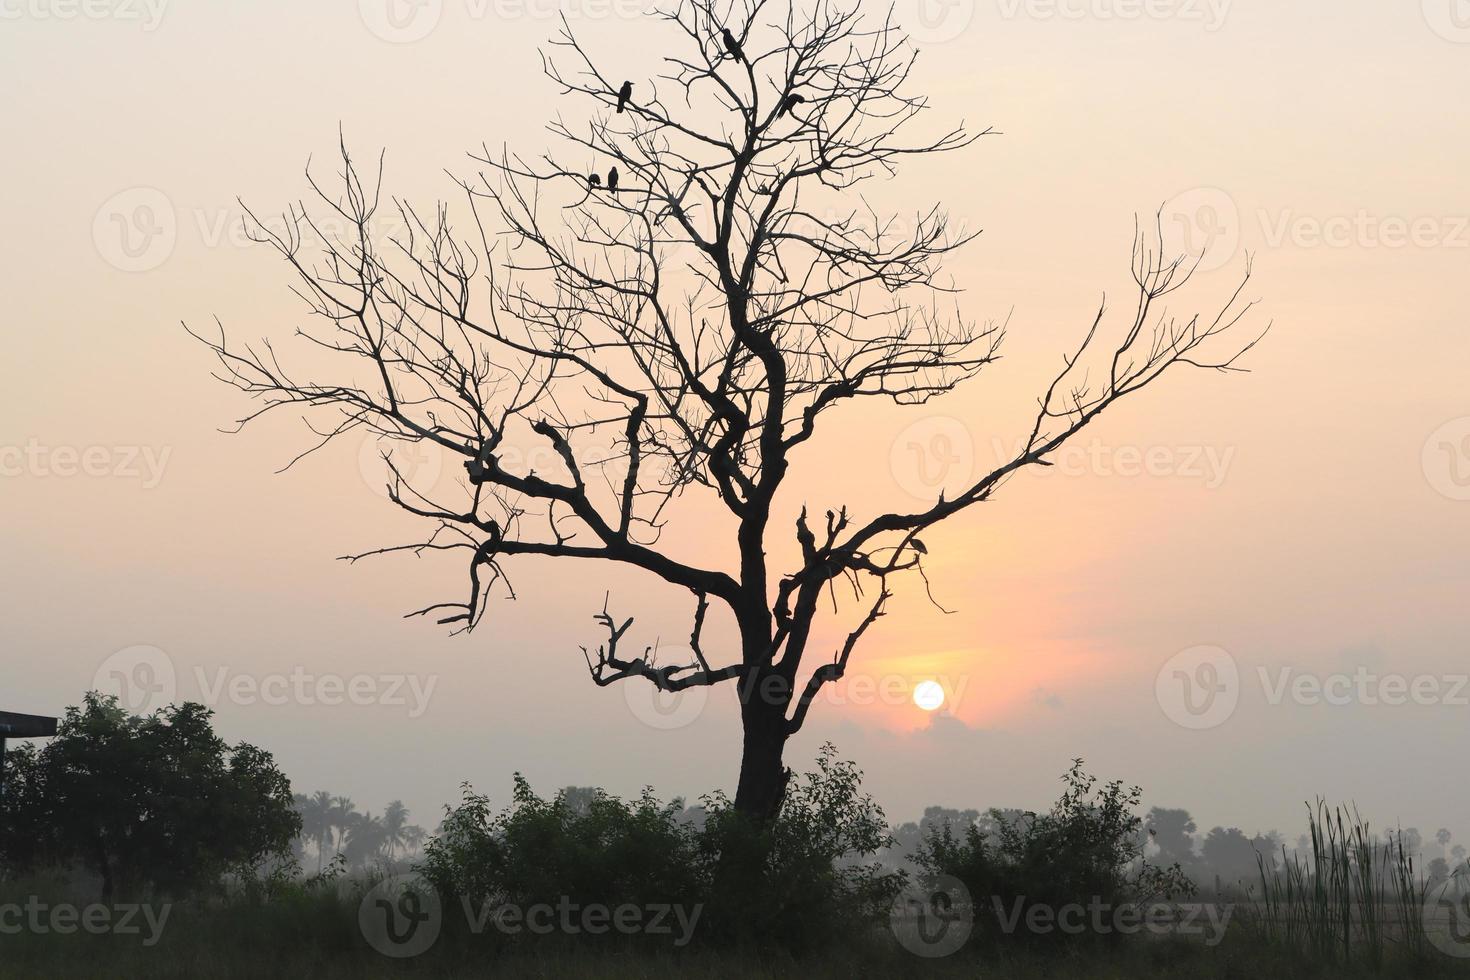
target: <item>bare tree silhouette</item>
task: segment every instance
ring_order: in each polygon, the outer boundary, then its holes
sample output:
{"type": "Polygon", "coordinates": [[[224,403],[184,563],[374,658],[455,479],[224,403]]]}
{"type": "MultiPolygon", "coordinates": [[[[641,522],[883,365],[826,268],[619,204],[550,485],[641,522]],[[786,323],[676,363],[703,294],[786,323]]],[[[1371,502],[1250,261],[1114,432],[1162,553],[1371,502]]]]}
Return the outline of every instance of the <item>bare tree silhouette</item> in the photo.
{"type": "Polygon", "coordinates": [[[911,510],[860,516],[839,503],[815,517],[803,507],[788,533],[771,525],[792,462],[836,407],[868,399],[918,405],[967,381],[996,359],[1005,325],[964,320],[940,267],[945,256],[971,239],[937,206],[900,221],[853,207],[864,182],[894,175],[906,158],[959,151],[984,135],[959,127],[917,136],[928,100],[908,91],[915,53],[898,28],[820,0],[806,11],[761,0],[693,0],[654,21],[683,45],[633,101],[619,97],[624,71],[604,72],[565,24],[543,60],[548,77],[595,110],[584,126],[556,119],[549,126],[569,160],[477,152],[478,175],[460,181],[468,220],[457,228],[443,203],[427,214],[394,200],[390,211],[406,230],[385,243],[374,240],[383,171],[366,180],[343,147],[340,188],[329,191],[307,175],[331,221],[346,220],[354,233],[332,237],[305,205],[292,206],[282,231],[251,218],[253,235],[284,255],[318,327],[301,333],[341,371],[302,380],[278,360],[275,348],[201,336],[218,357],[222,378],[261,402],[240,424],[276,408],[311,410],[318,439],[303,456],[345,433],[364,430],[459,457],[468,477],[447,496],[389,463],[391,501],[435,527],[422,541],[358,554],[464,552],[468,595],[413,612],[466,631],[479,623],[492,589],[514,594],[506,567],[521,556],[611,562],[640,569],[692,594],[691,662],[659,664],[656,651],[627,652],[633,619],[598,613],[606,638],[585,656],[594,683],[647,682],[664,691],[736,682],[744,732],[736,808],[760,820],[774,814],[785,792],[784,748],[824,686],[839,680],[903,574],[923,580],[926,531],[990,497],[1014,474],[1047,458],[1116,402],[1180,365],[1229,372],[1256,340],[1218,342],[1252,308],[1239,286],[1215,315],[1173,319],[1158,302],[1188,281],[1193,265],[1164,255],[1157,222],[1138,235],[1132,260],[1137,302],[1112,334],[1101,308],[1043,392],[1022,449],[968,486],[911,510]],[[687,561],[669,538],[670,501],[689,490],[714,493],[726,517],[728,568],[687,561]],[[730,615],[739,650],[725,662],[707,655],[702,634],[712,602],[730,615]],[[851,616],[835,652],[810,649],[823,593],[832,594],[832,616],[851,616]],[[616,195],[589,189],[588,161],[622,171],[616,195]],[[555,466],[523,471],[509,457],[528,442],[545,448],[555,466]],[[779,568],[767,553],[785,533],[793,564],[779,568]],[[838,584],[859,598],[855,610],[838,600],[838,584]],[[327,242],[320,256],[302,247],[308,236],[327,242]],[[744,56],[727,56],[727,28],[744,56]]]}

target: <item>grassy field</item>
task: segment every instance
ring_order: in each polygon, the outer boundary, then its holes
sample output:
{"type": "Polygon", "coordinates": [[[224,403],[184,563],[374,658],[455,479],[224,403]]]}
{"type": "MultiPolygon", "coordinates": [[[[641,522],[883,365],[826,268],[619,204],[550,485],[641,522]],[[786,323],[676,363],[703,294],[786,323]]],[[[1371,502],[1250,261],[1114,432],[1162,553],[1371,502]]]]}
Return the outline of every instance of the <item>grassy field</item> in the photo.
{"type": "MultiPolygon", "coordinates": [[[[1470,979],[1470,938],[1462,929],[1470,912],[1470,886],[1460,877],[1431,884],[1418,873],[1399,836],[1376,837],[1349,812],[1319,806],[1311,819],[1311,851],[1275,859],[1261,854],[1259,879],[1208,899],[1149,906],[1161,914],[1158,931],[1098,926],[1080,936],[1002,926],[1000,899],[966,898],[959,907],[974,911],[974,929],[962,947],[946,956],[919,956],[912,929],[927,912],[904,912],[898,921],[871,927],[866,916],[829,939],[816,939],[811,929],[834,920],[830,906],[818,905],[814,918],[799,920],[798,945],[818,944],[801,953],[730,944],[709,925],[662,935],[606,932],[596,936],[569,927],[510,935],[489,918],[472,919],[469,906],[442,900],[423,948],[406,957],[403,936],[388,944],[373,926],[383,922],[384,892],[400,875],[316,876],[240,882],[216,897],[164,904],[99,903],[96,881],[59,874],[0,883],[0,979],[41,977],[246,978],[276,976],[336,978],[611,977],[615,978],[842,977],[1132,978],[1395,977],[1470,979]]],[[[405,897],[436,902],[433,890],[405,897]]]]}
{"type": "Polygon", "coordinates": [[[1272,942],[1246,916],[1213,948],[1196,939],[1137,935],[1108,941],[1086,940],[1047,948],[999,947],[976,936],[961,950],[944,958],[923,958],[903,949],[887,929],[876,930],[866,939],[797,956],[746,950],[671,949],[667,943],[634,945],[627,939],[579,943],[565,937],[510,942],[501,937],[444,936],[424,954],[407,959],[389,958],[369,947],[358,927],[356,896],[328,893],[296,896],[266,904],[232,902],[208,906],[175,905],[152,946],[146,923],[136,935],[39,932],[0,933],[0,979],[45,977],[244,978],[274,976],[340,978],[612,977],[656,980],[711,977],[983,977],[1018,980],[1083,977],[1138,978],[1379,977],[1470,977],[1470,962],[1437,951],[1412,957],[1391,945],[1380,965],[1362,958],[1346,963],[1272,942]]]}
{"type": "Polygon", "coordinates": [[[939,960],[920,959],[892,945],[830,951],[799,959],[736,952],[660,953],[626,950],[518,950],[489,955],[452,955],[430,953],[412,960],[394,961],[365,949],[348,953],[330,949],[274,948],[266,936],[254,950],[213,948],[206,934],[182,949],[169,946],[148,950],[75,942],[50,949],[31,948],[16,955],[0,942],[0,977],[248,978],[274,976],[337,978],[447,977],[456,978],[524,977],[529,978],[609,977],[678,980],[691,977],[841,978],[845,977],[1032,978],[1158,978],[1357,977],[1470,977],[1470,965],[1451,959],[1390,963],[1381,970],[1317,963],[1259,945],[1231,941],[1211,950],[1179,941],[1141,941],[1110,948],[1000,955],[966,951],[939,960]]]}

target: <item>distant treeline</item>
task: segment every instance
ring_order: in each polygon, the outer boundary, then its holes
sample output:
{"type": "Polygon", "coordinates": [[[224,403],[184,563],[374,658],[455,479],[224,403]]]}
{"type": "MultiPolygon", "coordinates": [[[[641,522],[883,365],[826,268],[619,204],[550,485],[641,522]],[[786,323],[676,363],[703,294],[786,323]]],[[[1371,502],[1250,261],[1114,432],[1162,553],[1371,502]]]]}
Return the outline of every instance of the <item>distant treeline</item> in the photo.
{"type": "Polygon", "coordinates": [[[301,866],[308,869],[314,864],[317,872],[324,872],[338,861],[346,870],[367,870],[417,854],[428,835],[423,828],[410,822],[408,810],[401,801],[391,801],[380,816],[359,810],[350,798],[319,790],[312,794],[294,794],[292,803],[301,820],[301,831],[292,844],[293,855],[301,866]]]}
{"type": "MultiPolygon", "coordinates": [[[[1248,834],[1239,828],[1216,826],[1203,833],[1187,809],[1154,807],[1148,811],[1137,834],[1143,857],[1156,866],[1176,865],[1203,890],[1229,890],[1259,880],[1258,854],[1273,871],[1298,858],[1311,862],[1312,849],[1307,834],[1300,834],[1292,844],[1278,830],[1248,834]]],[[[419,856],[424,843],[435,834],[409,822],[409,812],[399,800],[389,804],[381,817],[357,811],[352,800],[324,792],[294,797],[304,828],[293,849],[302,868],[323,870],[340,857],[344,869],[357,871],[419,856]]],[[[1002,822],[1016,826],[1034,815],[1015,808],[961,809],[930,805],[919,820],[891,825],[893,844],[878,855],[884,866],[911,871],[926,839],[945,828],[958,836],[972,825],[989,837],[995,837],[1002,822]]],[[[1456,869],[1467,868],[1467,847],[1454,842],[1450,831],[1441,827],[1430,839],[1414,827],[1392,830],[1392,838],[1402,843],[1430,881],[1444,880],[1456,869]]],[[[566,786],[558,795],[572,812],[585,814],[602,789],[585,786],[566,786]]],[[[705,807],[676,798],[677,822],[702,829],[707,815],[705,807]]],[[[1374,836],[1376,844],[1386,844],[1389,838],[1374,836]]]]}
{"type": "MultiPolygon", "coordinates": [[[[1203,833],[1187,809],[1154,807],[1148,811],[1138,832],[1144,855],[1152,864],[1167,866],[1176,865],[1203,890],[1226,890],[1259,880],[1258,853],[1270,871],[1280,869],[1289,861],[1299,859],[1310,863],[1313,851],[1307,834],[1300,834],[1291,845],[1278,830],[1248,834],[1238,828],[1217,826],[1203,833]]],[[[971,825],[992,836],[1001,821],[1014,824],[1027,818],[1027,812],[1014,809],[975,810],[928,806],[919,821],[899,824],[892,829],[895,845],[888,858],[906,866],[927,837],[947,826],[956,834],[971,825]]],[[[1416,828],[1392,829],[1392,839],[1402,844],[1431,881],[1447,879],[1453,870],[1466,868],[1467,851],[1446,828],[1439,829],[1428,839],[1416,828]]],[[[1380,847],[1388,843],[1389,837],[1374,835],[1373,844],[1380,847]]]]}

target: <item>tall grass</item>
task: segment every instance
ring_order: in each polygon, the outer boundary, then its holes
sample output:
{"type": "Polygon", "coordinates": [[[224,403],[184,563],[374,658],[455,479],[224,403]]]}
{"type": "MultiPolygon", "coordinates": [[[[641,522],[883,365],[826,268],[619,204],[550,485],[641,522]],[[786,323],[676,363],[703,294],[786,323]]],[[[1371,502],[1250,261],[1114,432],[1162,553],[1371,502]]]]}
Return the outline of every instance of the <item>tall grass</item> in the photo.
{"type": "Polygon", "coordinates": [[[1358,960],[1377,969],[1394,949],[1417,959],[1429,950],[1422,915],[1428,885],[1404,846],[1403,834],[1390,831],[1380,840],[1356,811],[1340,806],[1330,810],[1321,798],[1308,807],[1311,856],[1282,848],[1279,869],[1265,854],[1256,854],[1262,896],[1253,919],[1265,938],[1329,962],[1352,963],[1358,960]]]}

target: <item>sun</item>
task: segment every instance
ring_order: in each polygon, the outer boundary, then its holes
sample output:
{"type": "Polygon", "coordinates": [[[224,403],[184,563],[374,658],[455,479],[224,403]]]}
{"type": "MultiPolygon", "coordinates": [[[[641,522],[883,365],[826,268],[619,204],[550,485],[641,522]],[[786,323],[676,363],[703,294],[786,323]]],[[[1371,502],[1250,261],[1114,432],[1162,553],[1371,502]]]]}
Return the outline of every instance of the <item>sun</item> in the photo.
{"type": "Polygon", "coordinates": [[[933,680],[925,680],[915,686],[912,695],[913,702],[924,711],[934,711],[941,707],[945,700],[945,693],[943,687],[937,682],[933,680]]]}

